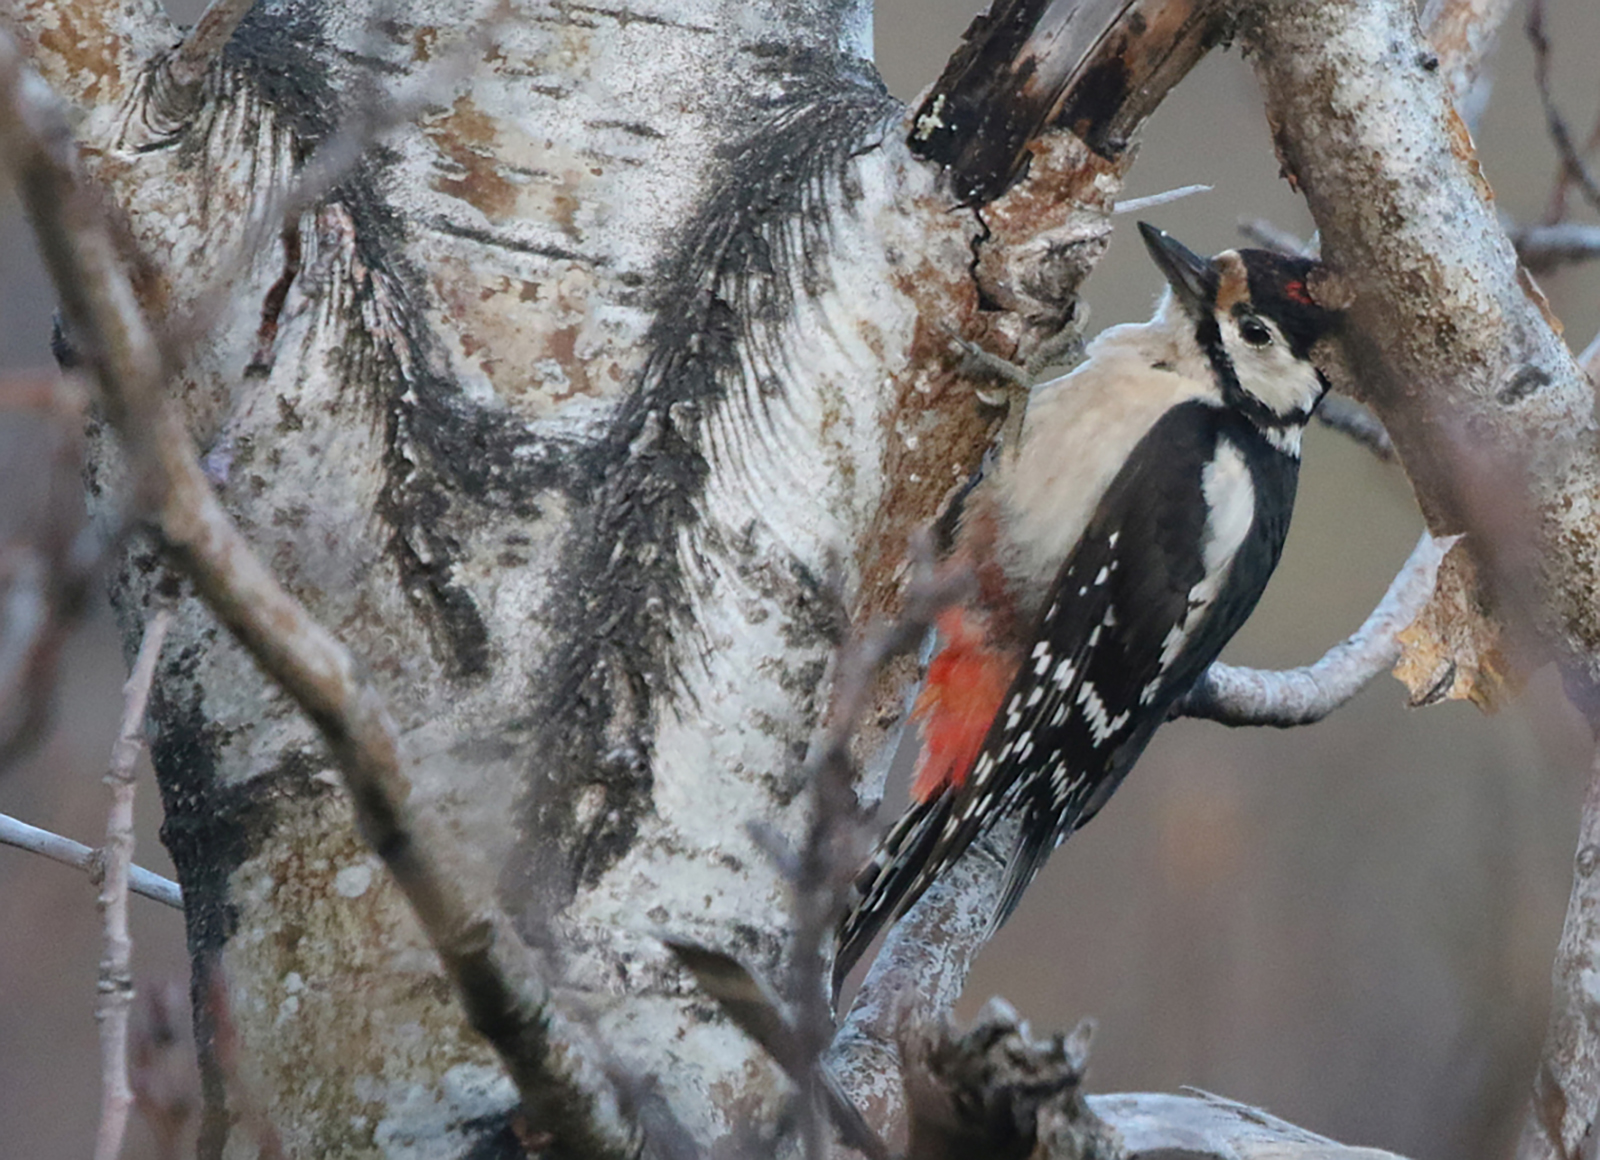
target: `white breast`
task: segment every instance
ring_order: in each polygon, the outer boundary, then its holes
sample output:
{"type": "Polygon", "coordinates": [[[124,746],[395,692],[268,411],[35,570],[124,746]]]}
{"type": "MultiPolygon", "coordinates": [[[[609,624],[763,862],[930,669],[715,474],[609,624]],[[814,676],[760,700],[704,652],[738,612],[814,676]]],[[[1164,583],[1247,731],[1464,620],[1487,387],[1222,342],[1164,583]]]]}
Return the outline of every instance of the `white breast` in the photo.
{"type": "Polygon", "coordinates": [[[1069,375],[1033,389],[1022,441],[1015,455],[1002,455],[996,489],[999,516],[1006,526],[1000,539],[1008,556],[1002,562],[1017,592],[1024,620],[1036,613],[1062,562],[1076,544],[1112,479],[1142,437],[1168,409],[1190,398],[1216,397],[1208,374],[1177,361],[1174,370],[1157,369],[1150,364],[1176,352],[1147,349],[1156,335],[1148,324],[1107,330],[1091,348],[1091,359],[1069,375]]]}

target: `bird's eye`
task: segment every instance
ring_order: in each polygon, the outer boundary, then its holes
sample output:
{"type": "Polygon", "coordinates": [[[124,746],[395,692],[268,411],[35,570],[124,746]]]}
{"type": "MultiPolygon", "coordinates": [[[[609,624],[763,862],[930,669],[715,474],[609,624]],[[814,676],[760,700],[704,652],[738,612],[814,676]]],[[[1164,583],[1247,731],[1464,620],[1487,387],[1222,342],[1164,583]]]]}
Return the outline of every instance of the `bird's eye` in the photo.
{"type": "Polygon", "coordinates": [[[1239,331],[1244,340],[1253,346],[1261,347],[1269,344],[1272,340],[1271,332],[1263,323],[1256,319],[1247,317],[1239,324],[1239,331]]]}

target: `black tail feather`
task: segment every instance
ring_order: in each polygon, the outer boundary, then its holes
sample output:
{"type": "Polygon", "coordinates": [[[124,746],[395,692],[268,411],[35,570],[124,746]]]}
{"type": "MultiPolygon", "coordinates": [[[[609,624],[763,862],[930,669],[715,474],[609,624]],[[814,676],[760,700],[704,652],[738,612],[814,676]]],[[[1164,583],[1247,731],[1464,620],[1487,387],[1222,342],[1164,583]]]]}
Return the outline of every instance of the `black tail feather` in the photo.
{"type": "Polygon", "coordinates": [[[856,878],[853,904],[840,923],[833,972],[833,994],[836,999],[842,982],[880,931],[906,911],[932,883],[937,867],[930,864],[930,856],[944,829],[951,807],[951,794],[944,793],[928,801],[915,804],[904,813],[880,843],[872,859],[856,878]]]}

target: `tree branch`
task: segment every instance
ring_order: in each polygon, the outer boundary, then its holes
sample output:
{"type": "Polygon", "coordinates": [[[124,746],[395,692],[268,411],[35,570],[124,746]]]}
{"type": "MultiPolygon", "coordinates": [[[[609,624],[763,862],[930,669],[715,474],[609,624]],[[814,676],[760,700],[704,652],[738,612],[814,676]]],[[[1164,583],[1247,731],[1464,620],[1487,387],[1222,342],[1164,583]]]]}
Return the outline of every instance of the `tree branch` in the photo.
{"type": "MultiPolygon", "coordinates": [[[[94,848],[23,822],[9,815],[0,814],[0,845],[6,845],[39,855],[97,877],[101,871],[100,855],[94,848]]],[[[180,911],[183,906],[181,891],[177,883],[138,866],[130,866],[129,871],[129,890],[180,911]]]]}
{"type": "Polygon", "coordinates": [[[142,747],[147,703],[157,664],[172,616],[162,609],[149,620],[135,663],[125,686],[122,719],[105,779],[112,795],[102,856],[103,876],[98,901],[103,916],[105,955],[100,964],[95,1015],[100,1025],[102,1101],[94,1154],[95,1160],[118,1160],[134,1097],[128,1076],[128,1021],[134,995],[127,904],[135,836],[134,832],[135,766],[142,747]]]}
{"type": "Polygon", "coordinates": [[[1553,96],[1550,73],[1551,47],[1544,29],[1544,0],[1530,0],[1524,29],[1534,52],[1536,84],[1545,115],[1549,133],[1564,167],[1564,180],[1575,185],[1593,208],[1600,211],[1600,184],[1591,173],[1553,96]]]}
{"type": "Polygon", "coordinates": [[[1173,715],[1208,719],[1232,726],[1270,726],[1285,728],[1318,722],[1351,699],[1375,677],[1393,667],[1400,657],[1398,634],[1411,624],[1432,595],[1439,565],[1457,537],[1435,538],[1425,531],[1383,597],[1358,630],[1311,665],[1283,671],[1265,671],[1214,662],[1176,707],[1173,715]]]}
{"type": "Polygon", "coordinates": [[[1316,418],[1323,425],[1346,436],[1367,449],[1384,462],[1392,462],[1395,457],[1394,446],[1386,430],[1371,410],[1355,400],[1342,395],[1329,394],[1316,411],[1316,418]]]}
{"type": "Polygon", "coordinates": [[[1135,1093],[1086,1097],[1090,1109],[1121,1136],[1126,1160],[1167,1160],[1181,1156],[1186,1160],[1401,1160],[1395,1154],[1375,1148],[1347,1146],[1315,1134],[1249,1105],[1189,1088],[1189,1094],[1135,1093]]]}
{"type": "Polygon", "coordinates": [[[255,0],[211,0],[201,17],[189,31],[168,62],[168,75],[175,85],[183,89],[192,89],[199,84],[220,57],[241,22],[254,6],[255,0]]]}
{"type": "Polygon", "coordinates": [[[1514,228],[1511,235],[1519,256],[1532,272],[1539,273],[1567,264],[1585,261],[1600,257],[1600,226],[1573,222],[1560,222],[1551,224],[1538,224],[1514,228]]]}
{"type": "Polygon", "coordinates": [[[1586,1145],[1600,1120],[1600,1008],[1595,1001],[1593,982],[1600,970],[1600,753],[1597,749],[1581,811],[1574,877],[1562,931],[1552,968],[1551,1012],[1545,1043],[1517,1153],[1518,1160],[1566,1160],[1586,1153],[1586,1145]]]}
{"type": "Polygon", "coordinates": [[[195,460],[188,434],[163,393],[168,360],[144,317],[93,199],[78,175],[72,137],[60,109],[44,86],[26,71],[11,39],[0,35],[0,151],[30,213],[43,256],[108,417],[124,442],[141,508],[152,513],[170,560],[194,582],[198,594],[269,675],[291,695],[322,733],[346,780],[362,835],[383,859],[449,973],[473,1026],[490,1041],[515,1083],[528,1116],[564,1150],[599,1156],[631,1154],[637,1146],[595,1049],[580,1028],[553,1012],[540,964],[499,908],[452,873],[442,838],[410,807],[396,729],[376,688],[360,674],[352,656],[287,593],[258,559],[219,503],[195,460]]]}

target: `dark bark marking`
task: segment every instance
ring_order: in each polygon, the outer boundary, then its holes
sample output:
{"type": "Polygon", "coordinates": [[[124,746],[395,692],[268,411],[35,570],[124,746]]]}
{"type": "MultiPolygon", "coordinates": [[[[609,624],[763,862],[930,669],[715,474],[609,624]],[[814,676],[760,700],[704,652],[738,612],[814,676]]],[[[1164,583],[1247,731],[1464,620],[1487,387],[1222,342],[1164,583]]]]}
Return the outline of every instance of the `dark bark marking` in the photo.
{"type": "MultiPolygon", "coordinates": [[[[353,290],[353,309],[342,322],[351,333],[342,353],[347,360],[371,360],[377,365],[350,376],[377,385],[367,403],[384,414],[387,481],[377,511],[391,531],[388,547],[413,610],[427,627],[448,673],[460,679],[484,678],[492,663],[488,625],[471,592],[454,578],[462,547],[453,529],[482,520],[481,511],[510,512],[523,519],[540,518],[536,495],[549,489],[572,490],[574,449],[569,441],[546,441],[535,435],[510,409],[467,401],[454,381],[436,368],[448,366],[419,304],[428,301],[427,277],[407,257],[408,228],[379,190],[395,155],[377,146],[327,198],[350,215],[356,253],[368,273],[353,290]],[[376,305],[397,322],[399,351],[390,347],[390,338],[365,331],[362,308],[376,305]]],[[[360,75],[336,86],[328,70],[353,64],[334,53],[315,16],[302,7],[267,4],[254,9],[231,42],[225,58],[236,74],[294,133],[296,158],[301,161],[337,130],[337,111],[353,107],[349,89],[358,94],[367,88],[360,75]]],[[[263,308],[264,339],[299,271],[285,231],[287,266],[263,308]]],[[[504,238],[435,220],[433,227],[491,245],[508,245],[504,238]]],[[[547,257],[586,262],[582,255],[547,253],[547,257]]]]}
{"type": "Polygon", "coordinates": [[[265,377],[271,371],[280,316],[290,289],[301,268],[302,249],[298,221],[286,221],[280,235],[284,253],[283,267],[279,277],[269,289],[263,300],[256,347],[250,363],[244,371],[246,376],[265,377]]]}
{"type": "Polygon", "coordinates": [[[156,730],[150,749],[165,812],[160,837],[172,859],[184,892],[187,947],[192,965],[191,998],[203,1101],[199,1154],[203,1159],[222,1156],[230,1126],[225,1074],[216,1057],[216,1028],[212,1026],[208,999],[221,952],[238,929],[239,914],[229,893],[230,878],[268,838],[285,801],[316,798],[331,791],[311,777],[323,765],[301,751],[288,751],[274,769],[238,785],[221,785],[217,769],[224,740],[206,717],[196,679],[200,646],[192,644],[164,666],[151,696],[150,717],[156,730]]]}
{"type": "MultiPolygon", "coordinates": [[[[741,348],[752,341],[757,324],[779,325],[792,314],[795,295],[825,291],[830,207],[852,157],[868,141],[881,138],[901,110],[855,62],[801,50],[774,57],[771,69],[788,80],[788,95],[758,110],[758,126],[730,154],[726,176],[690,221],[656,279],[657,304],[640,385],[621,403],[608,436],[583,460],[591,504],[574,526],[550,620],[565,634],[542,672],[540,770],[530,779],[527,832],[542,835],[509,866],[503,889],[526,910],[562,909],[580,887],[593,885],[631,846],[651,802],[654,705],[674,684],[673,636],[689,616],[677,556],[680,530],[697,522],[696,506],[712,467],[703,444],[703,423],[739,373],[741,348]],[[791,253],[802,254],[800,269],[787,268],[791,253]]],[[[818,639],[831,639],[838,627],[832,614],[806,611],[828,604],[805,596],[817,583],[803,569],[789,576],[800,632],[811,619],[818,639]]],[[[755,406],[771,406],[771,391],[758,391],[755,406]]]]}

